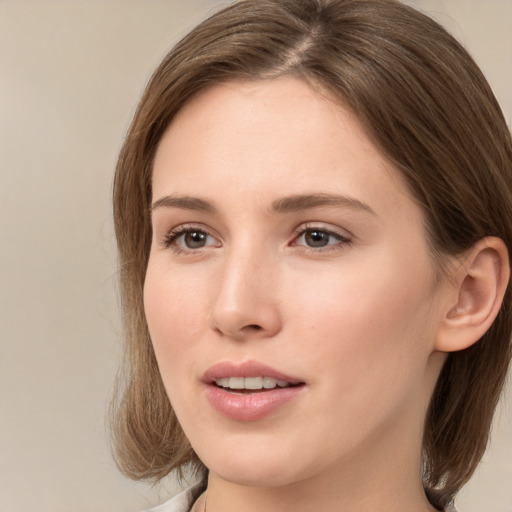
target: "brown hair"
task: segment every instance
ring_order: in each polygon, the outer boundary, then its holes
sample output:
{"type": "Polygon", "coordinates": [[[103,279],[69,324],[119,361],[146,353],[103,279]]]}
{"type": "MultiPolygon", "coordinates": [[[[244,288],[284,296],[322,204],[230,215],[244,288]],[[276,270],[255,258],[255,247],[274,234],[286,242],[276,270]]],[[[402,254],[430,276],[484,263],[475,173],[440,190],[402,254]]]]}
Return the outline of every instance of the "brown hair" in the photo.
{"type": "MultiPolygon", "coordinates": [[[[175,113],[199,91],[213,84],[233,79],[267,79],[285,74],[297,76],[327,90],[355,112],[375,144],[405,178],[416,201],[424,211],[430,246],[436,262],[442,261],[442,254],[460,254],[489,234],[503,239],[512,255],[512,140],[501,110],[482,73],[467,52],[445,30],[428,17],[394,0],[241,0],[219,12],[195,28],[165,58],[152,77],[141,100],[118,160],[114,188],[114,212],[120,262],[121,292],[127,350],[125,384],[118,398],[115,428],[118,461],[123,471],[132,478],[157,480],[189,463],[200,470],[204,468],[188,443],[170,405],[158,371],[143,311],[143,286],[151,239],[150,210],[152,161],[159,142],[175,113]]],[[[424,486],[433,504],[443,508],[472,474],[486,447],[492,418],[510,361],[512,320],[510,287],[495,323],[479,342],[463,351],[450,354],[438,380],[425,423],[423,447],[424,486]]]]}

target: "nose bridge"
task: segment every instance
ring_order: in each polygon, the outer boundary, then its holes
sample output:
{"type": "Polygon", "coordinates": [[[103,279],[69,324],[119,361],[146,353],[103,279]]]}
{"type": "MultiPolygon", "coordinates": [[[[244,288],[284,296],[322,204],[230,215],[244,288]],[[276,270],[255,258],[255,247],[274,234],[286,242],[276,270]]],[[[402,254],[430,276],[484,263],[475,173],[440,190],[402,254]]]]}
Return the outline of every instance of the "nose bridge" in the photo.
{"type": "Polygon", "coordinates": [[[226,252],[225,258],[218,279],[218,288],[212,308],[211,315],[212,327],[224,335],[237,339],[249,337],[271,337],[280,330],[280,319],[275,284],[277,268],[272,256],[262,247],[256,247],[250,239],[230,247],[226,252]]]}

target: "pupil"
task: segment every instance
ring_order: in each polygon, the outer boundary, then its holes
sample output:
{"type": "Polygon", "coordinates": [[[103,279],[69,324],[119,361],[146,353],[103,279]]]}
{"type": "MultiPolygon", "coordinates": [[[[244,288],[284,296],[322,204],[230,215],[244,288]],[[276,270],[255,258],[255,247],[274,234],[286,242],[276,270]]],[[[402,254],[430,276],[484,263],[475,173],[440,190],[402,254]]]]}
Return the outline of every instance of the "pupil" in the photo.
{"type": "Polygon", "coordinates": [[[307,244],[312,247],[322,247],[327,245],[329,240],[329,236],[327,233],[320,231],[316,230],[314,231],[310,231],[305,234],[305,239],[307,244]]]}
{"type": "Polygon", "coordinates": [[[206,234],[201,232],[190,232],[185,234],[185,245],[189,248],[199,248],[204,247],[206,240],[206,234]]]}

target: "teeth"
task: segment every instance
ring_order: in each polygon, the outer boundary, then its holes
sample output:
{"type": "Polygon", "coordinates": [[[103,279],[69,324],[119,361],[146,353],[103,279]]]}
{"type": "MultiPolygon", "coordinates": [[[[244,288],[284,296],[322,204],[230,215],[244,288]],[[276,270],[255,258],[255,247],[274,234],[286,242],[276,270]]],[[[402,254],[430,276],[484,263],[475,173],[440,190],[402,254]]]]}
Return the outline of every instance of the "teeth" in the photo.
{"type": "Polygon", "coordinates": [[[245,379],[242,377],[230,377],[229,380],[229,388],[234,389],[244,389],[245,387],[245,379]]]}
{"type": "Polygon", "coordinates": [[[257,377],[227,377],[216,379],[215,382],[217,386],[230,389],[238,389],[236,390],[245,389],[250,390],[273,389],[277,386],[282,388],[291,386],[289,382],[271,377],[263,377],[259,376],[257,377]]]}
{"type": "Polygon", "coordinates": [[[262,389],[263,385],[263,377],[247,377],[244,379],[245,389],[250,389],[257,390],[262,389]]]}
{"type": "Polygon", "coordinates": [[[228,378],[220,378],[215,381],[218,386],[227,388],[228,386],[229,388],[229,383],[230,379],[228,378]]]}
{"type": "Polygon", "coordinates": [[[264,389],[271,389],[275,387],[276,387],[277,381],[277,379],[270,377],[263,377],[263,382],[262,384],[264,389]]]}

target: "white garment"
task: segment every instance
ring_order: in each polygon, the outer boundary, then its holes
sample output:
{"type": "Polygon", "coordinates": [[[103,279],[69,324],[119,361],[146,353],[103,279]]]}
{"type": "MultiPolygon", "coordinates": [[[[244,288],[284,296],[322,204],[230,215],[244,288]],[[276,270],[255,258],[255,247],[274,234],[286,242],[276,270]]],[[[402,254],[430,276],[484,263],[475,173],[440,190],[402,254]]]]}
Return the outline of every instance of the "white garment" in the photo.
{"type": "Polygon", "coordinates": [[[164,503],[150,509],[144,512],[189,512],[195,502],[201,493],[202,489],[202,485],[199,483],[183,491],[164,503]]]}
{"type": "MultiPolygon", "coordinates": [[[[144,512],[189,512],[194,503],[201,493],[201,484],[197,484],[192,487],[180,493],[164,503],[144,512]]],[[[445,509],[445,512],[456,512],[456,511],[452,504],[445,509]]]]}

